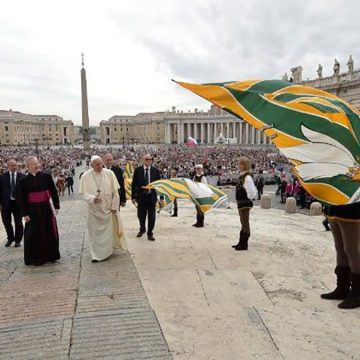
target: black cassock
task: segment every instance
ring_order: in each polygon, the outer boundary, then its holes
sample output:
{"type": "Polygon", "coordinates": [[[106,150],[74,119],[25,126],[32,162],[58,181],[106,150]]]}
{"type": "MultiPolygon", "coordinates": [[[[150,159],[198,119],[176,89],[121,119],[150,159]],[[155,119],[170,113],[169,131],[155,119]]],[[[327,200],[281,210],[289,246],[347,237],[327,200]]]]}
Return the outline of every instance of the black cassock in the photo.
{"type": "Polygon", "coordinates": [[[24,260],[26,265],[40,265],[46,262],[60,259],[59,246],[59,238],[58,231],[54,209],[59,209],[59,197],[53,180],[51,175],[43,172],[39,172],[35,175],[29,174],[19,181],[19,192],[17,197],[21,210],[22,216],[30,216],[30,222],[25,223],[24,240],[24,260]]]}

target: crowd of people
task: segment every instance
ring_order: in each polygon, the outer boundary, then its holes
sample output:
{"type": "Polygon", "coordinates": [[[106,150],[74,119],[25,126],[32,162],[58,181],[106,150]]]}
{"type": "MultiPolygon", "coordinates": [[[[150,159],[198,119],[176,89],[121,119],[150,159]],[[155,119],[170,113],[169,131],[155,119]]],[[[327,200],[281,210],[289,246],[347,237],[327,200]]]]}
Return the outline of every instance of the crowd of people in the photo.
{"type": "Polygon", "coordinates": [[[191,177],[196,163],[203,164],[205,176],[219,176],[226,177],[238,174],[238,159],[241,155],[250,158],[256,172],[260,169],[267,173],[271,173],[289,170],[288,160],[272,147],[264,148],[251,148],[226,146],[189,148],[184,145],[150,145],[144,146],[136,145],[117,147],[94,146],[89,151],[85,151],[81,148],[67,146],[61,147],[43,148],[39,147],[36,152],[34,147],[0,147],[0,173],[6,169],[6,160],[11,157],[16,159],[19,164],[19,171],[25,172],[25,158],[30,155],[36,155],[42,165],[43,171],[51,173],[54,177],[71,173],[71,169],[80,164],[84,163],[89,166],[90,157],[95,154],[102,156],[106,153],[112,153],[116,164],[123,168],[128,161],[136,165],[141,163],[142,155],[148,152],[153,158],[154,163],[160,171],[163,177],[167,177],[171,169],[176,169],[178,177],[191,177]]]}

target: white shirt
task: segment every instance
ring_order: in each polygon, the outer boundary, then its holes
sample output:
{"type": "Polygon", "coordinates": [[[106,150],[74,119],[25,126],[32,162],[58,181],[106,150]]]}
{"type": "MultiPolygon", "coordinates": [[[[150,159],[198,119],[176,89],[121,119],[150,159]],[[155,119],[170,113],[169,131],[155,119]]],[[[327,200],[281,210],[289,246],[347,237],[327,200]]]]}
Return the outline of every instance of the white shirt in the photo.
{"type": "Polygon", "coordinates": [[[257,194],[257,189],[254,183],[253,179],[251,175],[246,175],[244,181],[244,185],[243,185],[247,193],[247,195],[248,199],[253,200],[256,198],[257,194]]]}

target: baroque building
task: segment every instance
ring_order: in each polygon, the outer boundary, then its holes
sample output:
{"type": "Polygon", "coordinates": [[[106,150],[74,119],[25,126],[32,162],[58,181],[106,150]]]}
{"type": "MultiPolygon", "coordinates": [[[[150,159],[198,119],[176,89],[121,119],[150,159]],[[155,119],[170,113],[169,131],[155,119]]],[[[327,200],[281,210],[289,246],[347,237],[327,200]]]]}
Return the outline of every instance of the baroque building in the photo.
{"type": "Polygon", "coordinates": [[[165,143],[169,144],[182,143],[186,142],[188,136],[196,139],[198,143],[211,144],[219,143],[219,138],[229,139],[229,143],[234,144],[259,145],[270,144],[269,139],[260,131],[250,126],[241,120],[213,105],[210,110],[206,112],[195,110],[196,111],[187,113],[176,111],[175,107],[170,111],[151,113],[141,113],[134,116],[113,116],[109,120],[100,122],[101,140],[102,144],[114,144],[151,143],[158,144],[165,143]]]}
{"type": "Polygon", "coordinates": [[[47,145],[71,144],[74,142],[75,134],[73,122],[69,120],[64,120],[60,116],[54,115],[32,115],[10,110],[0,110],[0,145],[26,145],[30,144],[47,145]]]}
{"type": "MultiPolygon", "coordinates": [[[[360,110],[360,69],[354,71],[354,62],[351,54],[346,64],[347,68],[345,72],[341,72],[341,64],[335,59],[332,71],[332,75],[324,77],[323,74],[323,68],[320,63],[316,71],[317,75],[317,78],[310,80],[302,81],[302,67],[300,66],[292,68],[290,82],[321,89],[322,90],[327,91],[341,98],[360,110]]],[[[288,81],[286,72],[282,79],[288,81]]]]}
{"type": "Polygon", "coordinates": [[[150,143],[159,144],[164,143],[164,112],[157,112],[155,113],[140,113],[134,116],[130,116],[118,115],[112,116],[109,120],[100,122],[100,136],[102,144],[135,144],[139,143],[143,144],[150,143]]]}

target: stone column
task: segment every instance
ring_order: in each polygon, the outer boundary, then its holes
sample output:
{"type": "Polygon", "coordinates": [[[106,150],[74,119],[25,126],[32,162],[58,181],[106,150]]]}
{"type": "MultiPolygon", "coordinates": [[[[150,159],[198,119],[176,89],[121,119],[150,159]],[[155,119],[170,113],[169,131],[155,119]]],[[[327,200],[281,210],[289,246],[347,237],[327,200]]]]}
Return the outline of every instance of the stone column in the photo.
{"type": "Polygon", "coordinates": [[[229,122],[225,125],[227,125],[226,137],[229,138],[230,136],[230,123],[229,122]]]}
{"type": "Polygon", "coordinates": [[[255,130],[256,130],[252,125],[251,127],[251,132],[252,134],[251,139],[251,143],[254,144],[255,144],[255,130]]]}
{"type": "Polygon", "coordinates": [[[209,121],[207,124],[207,142],[208,144],[211,143],[211,135],[210,130],[211,124],[209,121]]]}
{"type": "Polygon", "coordinates": [[[196,121],[194,124],[194,138],[197,142],[198,136],[198,124],[196,121]]]}
{"type": "Polygon", "coordinates": [[[224,137],[223,123],[221,120],[220,127],[220,134],[218,135],[222,134],[224,137]]]}
{"type": "Polygon", "coordinates": [[[242,120],[239,124],[239,138],[238,143],[241,144],[242,144],[243,140],[243,122],[242,120]]]}
{"type": "Polygon", "coordinates": [[[179,121],[177,125],[178,129],[178,144],[183,143],[184,135],[183,136],[184,132],[184,125],[183,123],[179,121]]]}
{"type": "Polygon", "coordinates": [[[249,142],[249,124],[247,123],[245,123],[245,144],[248,144],[249,142]]]}
{"type": "Polygon", "coordinates": [[[259,144],[261,144],[261,131],[257,129],[256,128],[257,138],[256,143],[259,144]]]}
{"type": "Polygon", "coordinates": [[[169,122],[165,122],[165,143],[169,144],[171,143],[170,134],[170,126],[171,126],[169,122]]]}
{"type": "Polygon", "coordinates": [[[200,139],[201,143],[204,143],[204,123],[201,123],[200,128],[200,139]]]}

